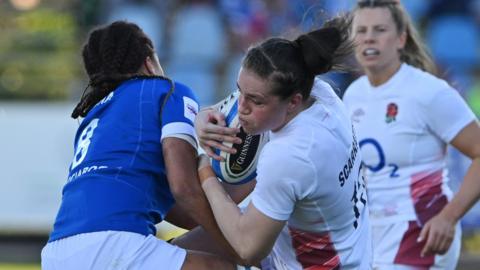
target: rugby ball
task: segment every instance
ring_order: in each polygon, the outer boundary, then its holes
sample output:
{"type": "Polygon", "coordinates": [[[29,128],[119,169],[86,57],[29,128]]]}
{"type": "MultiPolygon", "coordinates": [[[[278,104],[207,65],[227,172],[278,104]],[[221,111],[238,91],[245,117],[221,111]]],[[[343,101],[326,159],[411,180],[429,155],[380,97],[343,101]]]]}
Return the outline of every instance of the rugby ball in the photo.
{"type": "Polygon", "coordinates": [[[229,184],[242,184],[252,180],[256,177],[256,167],[259,155],[263,146],[269,141],[268,132],[263,133],[256,135],[247,134],[240,126],[238,119],[238,102],[239,92],[236,91],[220,103],[220,110],[225,116],[225,122],[228,127],[240,127],[240,132],[236,135],[242,139],[242,144],[222,143],[227,146],[235,148],[238,151],[234,154],[226,153],[216,149],[216,154],[221,156],[226,160],[221,162],[213,159],[211,161],[212,167],[217,177],[229,184]]]}

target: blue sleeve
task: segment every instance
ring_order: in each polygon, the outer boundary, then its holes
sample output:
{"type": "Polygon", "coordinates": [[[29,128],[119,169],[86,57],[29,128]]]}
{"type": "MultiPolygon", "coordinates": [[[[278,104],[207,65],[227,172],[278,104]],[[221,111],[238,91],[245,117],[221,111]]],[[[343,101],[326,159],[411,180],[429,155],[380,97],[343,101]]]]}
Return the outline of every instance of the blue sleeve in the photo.
{"type": "Polygon", "coordinates": [[[168,98],[163,108],[161,117],[162,125],[162,134],[161,139],[172,135],[173,134],[185,134],[196,138],[193,124],[195,117],[198,113],[199,105],[196,98],[191,89],[184,85],[175,82],[175,88],[168,98]]]}

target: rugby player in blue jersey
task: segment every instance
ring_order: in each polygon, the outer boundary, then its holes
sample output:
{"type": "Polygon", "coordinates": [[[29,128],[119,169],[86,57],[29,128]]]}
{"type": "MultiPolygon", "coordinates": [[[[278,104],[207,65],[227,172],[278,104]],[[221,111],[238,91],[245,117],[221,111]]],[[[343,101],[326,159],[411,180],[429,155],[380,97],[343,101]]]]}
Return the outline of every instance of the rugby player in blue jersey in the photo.
{"type": "Polygon", "coordinates": [[[115,22],[91,31],[82,55],[86,72],[89,78],[89,88],[72,113],[73,118],[83,117],[75,137],[74,148],[74,157],[70,167],[68,179],[62,191],[62,202],[48,242],[42,251],[42,266],[44,270],[55,269],[235,269],[234,263],[215,255],[183,249],[156,238],[155,224],[165,220],[189,230],[199,224],[226,250],[231,250],[214,221],[210,207],[198,183],[196,142],[193,123],[198,110],[198,103],[191,89],[165,77],[151,41],[137,25],[125,22],[115,22]]]}

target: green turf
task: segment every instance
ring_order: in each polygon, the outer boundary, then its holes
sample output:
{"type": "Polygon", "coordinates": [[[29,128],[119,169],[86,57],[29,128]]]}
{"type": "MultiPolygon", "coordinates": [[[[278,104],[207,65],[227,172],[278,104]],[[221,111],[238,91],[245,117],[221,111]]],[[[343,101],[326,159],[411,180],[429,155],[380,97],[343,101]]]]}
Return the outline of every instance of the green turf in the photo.
{"type": "Polygon", "coordinates": [[[34,264],[0,264],[0,270],[41,270],[40,265],[34,264]]]}

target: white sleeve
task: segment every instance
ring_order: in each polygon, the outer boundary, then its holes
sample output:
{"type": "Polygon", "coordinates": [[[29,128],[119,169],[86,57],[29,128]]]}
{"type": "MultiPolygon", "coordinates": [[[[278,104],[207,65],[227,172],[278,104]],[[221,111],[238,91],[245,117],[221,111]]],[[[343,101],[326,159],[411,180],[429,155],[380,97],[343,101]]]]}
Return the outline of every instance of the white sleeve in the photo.
{"type": "Polygon", "coordinates": [[[276,151],[271,151],[272,153],[266,155],[262,155],[257,167],[257,183],[252,195],[252,202],[256,209],[273,219],[280,220],[288,220],[295,207],[296,202],[306,196],[305,190],[309,190],[309,186],[308,181],[315,179],[313,175],[313,169],[309,165],[298,159],[292,158],[290,155],[276,151]]]}
{"type": "Polygon", "coordinates": [[[448,143],[467,125],[476,119],[474,114],[467,104],[455,89],[450,88],[438,91],[438,92],[431,101],[424,109],[426,117],[427,126],[444,141],[448,143]]]}
{"type": "Polygon", "coordinates": [[[167,135],[162,137],[162,140],[169,137],[173,137],[185,140],[186,141],[190,144],[197,150],[197,142],[195,138],[190,135],[178,133],[171,133],[167,135]]]}

